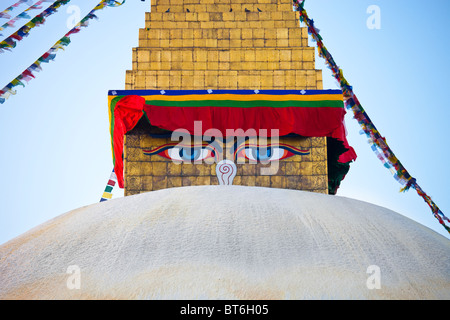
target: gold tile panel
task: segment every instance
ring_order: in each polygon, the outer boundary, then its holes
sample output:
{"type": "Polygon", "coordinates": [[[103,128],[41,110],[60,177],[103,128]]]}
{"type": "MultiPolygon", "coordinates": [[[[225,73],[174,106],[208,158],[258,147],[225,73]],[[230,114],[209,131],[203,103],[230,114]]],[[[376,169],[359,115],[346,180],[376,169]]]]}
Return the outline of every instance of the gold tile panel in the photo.
{"type": "Polygon", "coordinates": [[[322,85],[321,71],[315,69],[315,49],[308,46],[307,28],[300,28],[298,13],[293,11],[291,0],[160,0],[152,2],[152,11],[146,14],[146,27],[139,30],[139,47],[133,49],[133,58],[132,69],[126,72],[126,89],[272,89],[320,89],[322,85]]]}

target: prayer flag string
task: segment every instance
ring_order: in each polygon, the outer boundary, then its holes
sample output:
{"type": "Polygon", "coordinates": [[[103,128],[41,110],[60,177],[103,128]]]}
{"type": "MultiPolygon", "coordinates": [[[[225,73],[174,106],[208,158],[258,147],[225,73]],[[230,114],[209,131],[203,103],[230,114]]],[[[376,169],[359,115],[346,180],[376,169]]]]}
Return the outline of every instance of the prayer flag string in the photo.
{"type": "MultiPolygon", "coordinates": [[[[51,2],[54,0],[40,0],[35,4],[31,6],[15,17],[7,22],[0,26],[0,31],[2,31],[8,28],[13,28],[15,23],[20,20],[23,19],[31,19],[31,18],[28,14],[29,11],[42,9],[43,8],[39,6],[45,2],[51,2]]],[[[3,35],[1,34],[0,34],[1,37],[3,35]]]]}
{"type": "Polygon", "coordinates": [[[2,104],[12,95],[16,95],[16,90],[13,89],[17,86],[21,86],[25,87],[24,81],[28,82],[35,77],[34,73],[42,70],[41,63],[48,63],[55,59],[57,51],[69,45],[71,41],[69,37],[73,34],[80,32],[82,27],[87,27],[89,24],[89,20],[94,19],[98,19],[99,18],[95,15],[96,11],[104,9],[106,7],[118,7],[125,3],[125,0],[121,3],[114,0],[103,0],[92,10],[73,28],[59,40],[46,52],[24,71],[9,83],[2,89],[0,91],[0,104],[2,104]]]}
{"type": "MultiPolygon", "coordinates": [[[[32,2],[31,0],[19,0],[19,1],[15,3],[1,12],[0,13],[0,18],[1,18],[11,19],[11,15],[10,17],[9,13],[10,12],[21,5],[23,3],[25,3],[31,6],[32,2]]],[[[50,1],[52,0],[48,0],[50,1]]]]}
{"type": "Polygon", "coordinates": [[[113,190],[115,185],[117,182],[117,177],[114,171],[114,167],[111,173],[111,174],[104,191],[100,200],[100,202],[102,202],[112,199],[113,194],[112,193],[113,190]]]}
{"type": "Polygon", "coordinates": [[[388,145],[385,139],[376,128],[357,98],[348,82],[344,77],[342,69],[338,67],[331,55],[324,45],[318,29],[314,26],[314,21],[308,17],[307,13],[304,7],[305,0],[293,0],[295,9],[300,13],[300,21],[306,24],[309,33],[317,44],[319,57],[323,57],[328,67],[332,72],[334,77],[339,83],[344,95],[344,101],[346,108],[352,110],[355,118],[362,128],[362,133],[366,134],[372,149],[383,164],[387,168],[393,173],[395,179],[404,186],[400,191],[404,192],[410,189],[411,187],[415,189],[419,196],[421,196],[430,208],[434,216],[445,229],[450,233],[450,227],[445,224],[450,221],[418,184],[415,178],[413,178],[397,158],[388,145]]]}
{"type": "Polygon", "coordinates": [[[57,12],[58,8],[70,2],[72,0],[57,0],[51,5],[41,13],[33,18],[27,23],[12,34],[4,40],[0,42],[0,53],[3,53],[5,51],[11,51],[11,49],[16,48],[17,42],[22,40],[29,35],[30,31],[36,27],[45,24],[46,18],[57,12]]]}

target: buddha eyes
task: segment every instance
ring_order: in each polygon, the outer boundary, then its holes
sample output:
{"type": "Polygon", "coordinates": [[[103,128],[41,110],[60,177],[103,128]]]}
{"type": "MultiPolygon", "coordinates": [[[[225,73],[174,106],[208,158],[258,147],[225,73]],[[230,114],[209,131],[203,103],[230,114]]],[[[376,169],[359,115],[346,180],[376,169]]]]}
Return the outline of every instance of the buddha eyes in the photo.
{"type": "MultiPolygon", "coordinates": [[[[284,144],[271,144],[262,146],[255,144],[241,144],[234,153],[234,160],[238,163],[245,163],[247,160],[254,163],[257,162],[267,162],[285,159],[297,155],[308,155],[310,150],[303,150],[284,144]]],[[[205,144],[200,146],[186,145],[182,145],[175,143],[170,143],[151,150],[144,150],[144,154],[149,156],[158,155],[174,161],[178,163],[198,163],[204,160],[208,163],[214,163],[217,159],[218,153],[214,147],[208,144],[205,144]]]]}

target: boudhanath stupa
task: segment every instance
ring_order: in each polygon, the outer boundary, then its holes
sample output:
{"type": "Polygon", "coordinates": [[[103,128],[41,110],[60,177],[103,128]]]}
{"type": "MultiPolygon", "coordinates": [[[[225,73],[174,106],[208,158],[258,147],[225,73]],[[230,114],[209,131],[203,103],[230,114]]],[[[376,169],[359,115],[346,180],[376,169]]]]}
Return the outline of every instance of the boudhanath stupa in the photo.
{"type": "Polygon", "coordinates": [[[368,203],[336,195],[357,155],[347,141],[345,132],[343,94],[342,90],[323,90],[321,70],[315,70],[315,48],[308,45],[308,29],[300,26],[298,12],[293,11],[292,0],[155,0],[146,16],[145,27],[139,30],[139,46],[133,49],[133,70],[126,71],[125,90],[109,90],[108,96],[114,175],[125,196],[76,209],[61,215],[11,240],[0,246],[0,299],[222,299],[241,300],[354,299],[450,299],[450,242],[445,237],[391,210],[368,203]]]}

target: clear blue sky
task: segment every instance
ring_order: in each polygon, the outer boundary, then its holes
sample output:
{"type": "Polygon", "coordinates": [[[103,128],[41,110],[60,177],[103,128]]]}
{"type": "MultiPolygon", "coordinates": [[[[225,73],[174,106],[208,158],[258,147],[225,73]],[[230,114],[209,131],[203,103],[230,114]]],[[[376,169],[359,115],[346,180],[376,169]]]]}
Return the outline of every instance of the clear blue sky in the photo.
{"type": "MultiPolygon", "coordinates": [[[[151,10],[149,1],[128,0],[124,6],[117,8],[107,8],[98,12],[99,20],[91,20],[90,26],[71,37],[72,43],[63,51],[59,51],[54,62],[43,65],[43,69],[25,88],[17,87],[17,94],[0,107],[1,182],[0,187],[0,244],[52,218],[71,210],[98,202],[111,172],[112,164],[107,106],[107,90],[124,89],[125,71],[131,69],[132,47],[138,46],[138,29],[144,27],[144,12],[151,10]]],[[[447,130],[450,114],[447,97],[450,67],[446,62],[446,54],[449,50],[450,25],[447,17],[450,7],[450,1],[434,0],[430,2],[398,0],[306,0],[306,9],[320,30],[326,46],[344,73],[367,112],[401,162],[446,215],[450,215],[450,199],[447,185],[450,175],[447,165],[449,156],[447,130]],[[365,25],[368,18],[367,7],[377,4],[381,14],[381,28],[371,30],[365,25]]],[[[412,189],[406,193],[399,193],[401,186],[375,156],[352,115],[348,113],[346,119],[349,141],[358,155],[337,195],[366,201],[389,208],[422,224],[450,239],[449,235],[433,216],[426,203],[412,189]]],[[[5,86],[46,51],[68,31],[66,21],[74,14],[66,11],[70,5],[79,6],[82,17],[97,4],[100,0],[72,0],[42,26],[37,28],[11,52],[0,54],[0,87],[5,86]]],[[[316,68],[323,69],[324,89],[336,89],[338,86],[321,59],[316,57],[316,68]]],[[[1,0],[0,11],[17,1],[1,0]]],[[[114,198],[123,196],[123,191],[115,187],[114,198]]],[[[28,6],[23,5],[11,13],[16,15],[28,6]]],[[[0,18],[0,24],[8,21],[0,18]]]]}

